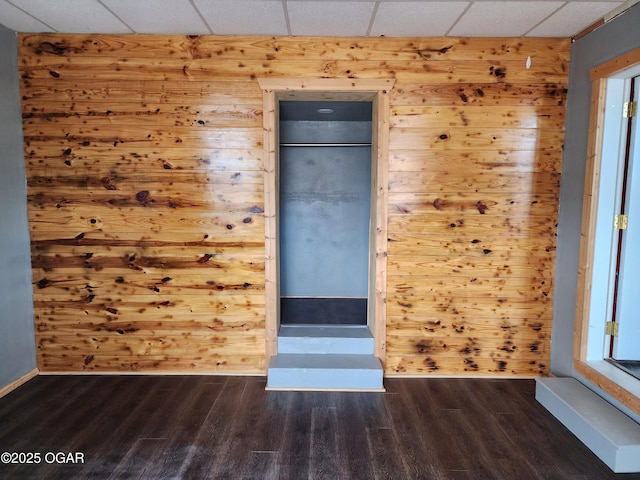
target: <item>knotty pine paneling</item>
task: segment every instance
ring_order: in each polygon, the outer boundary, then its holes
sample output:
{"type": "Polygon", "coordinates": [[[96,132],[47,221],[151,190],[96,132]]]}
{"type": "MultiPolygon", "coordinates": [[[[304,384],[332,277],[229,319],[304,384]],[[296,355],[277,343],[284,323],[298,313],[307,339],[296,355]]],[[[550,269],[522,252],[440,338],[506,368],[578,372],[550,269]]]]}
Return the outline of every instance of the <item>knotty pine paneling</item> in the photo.
{"type": "Polygon", "coordinates": [[[265,372],[264,291],[264,225],[262,99],[257,77],[396,78],[390,96],[389,219],[386,375],[543,375],[548,372],[557,213],[570,42],[566,39],[217,37],[20,34],[20,66],[39,369],[43,371],[137,371],[257,373],[265,372]]]}

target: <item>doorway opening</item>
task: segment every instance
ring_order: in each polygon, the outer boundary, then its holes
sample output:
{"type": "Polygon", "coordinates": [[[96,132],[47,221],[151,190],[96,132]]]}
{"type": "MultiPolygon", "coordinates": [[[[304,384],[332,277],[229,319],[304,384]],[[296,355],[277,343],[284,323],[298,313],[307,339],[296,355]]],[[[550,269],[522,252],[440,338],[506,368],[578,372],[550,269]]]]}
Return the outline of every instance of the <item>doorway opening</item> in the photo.
{"type": "MultiPolygon", "coordinates": [[[[387,248],[388,160],[389,124],[389,93],[394,84],[394,79],[308,78],[262,78],[257,80],[263,92],[265,195],[265,352],[267,363],[281,352],[278,338],[282,317],[281,304],[282,270],[288,266],[281,263],[282,256],[280,191],[282,178],[280,170],[281,143],[286,139],[281,132],[280,109],[286,102],[361,102],[367,105],[371,112],[369,159],[370,170],[368,187],[370,194],[369,202],[367,254],[366,328],[373,339],[373,353],[384,367],[386,352],[386,294],[387,248]]],[[[357,294],[340,292],[339,296],[349,298],[362,297],[362,289],[357,294]]],[[[326,293],[311,292],[308,296],[320,297],[326,293]]],[[[331,109],[324,103],[320,108],[331,109]]],[[[359,148],[354,145],[345,148],[359,148]]]]}
{"type": "Polygon", "coordinates": [[[368,306],[371,226],[376,223],[371,219],[372,151],[372,102],[338,101],[279,101],[279,220],[280,324],[285,325],[303,324],[320,325],[366,325],[368,306]]]}

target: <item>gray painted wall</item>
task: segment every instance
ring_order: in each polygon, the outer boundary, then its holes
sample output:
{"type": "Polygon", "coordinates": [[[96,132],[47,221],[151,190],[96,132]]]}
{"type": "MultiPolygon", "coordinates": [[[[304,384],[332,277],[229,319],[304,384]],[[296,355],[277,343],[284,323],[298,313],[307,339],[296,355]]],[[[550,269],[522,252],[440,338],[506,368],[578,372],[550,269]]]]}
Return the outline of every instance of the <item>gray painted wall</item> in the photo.
{"type": "Polygon", "coordinates": [[[551,357],[551,371],[557,376],[571,376],[579,379],[638,421],[640,417],[612,399],[598,388],[577,374],[573,368],[573,337],[582,208],[587,151],[591,92],[590,69],[636,48],[640,47],[638,28],[640,24],[640,3],[636,5],[620,16],[575,42],[572,47],[567,104],[565,141],[561,187],[556,266],[551,357]]]}
{"type": "MultiPolygon", "coordinates": [[[[280,146],[280,296],[368,297],[369,238],[371,193],[371,146],[317,146],[280,146]]],[[[369,143],[371,139],[372,122],[314,121],[280,121],[280,143],[326,144],[337,143],[369,143]]]]}
{"type": "Polygon", "coordinates": [[[365,298],[368,294],[368,277],[371,175],[371,147],[280,147],[280,291],[283,296],[357,297],[365,298]]]}
{"type": "Polygon", "coordinates": [[[17,43],[16,34],[0,25],[0,235],[0,388],[16,380],[36,367],[32,289],[31,282],[30,243],[27,215],[25,171],[18,72],[17,43]]]}

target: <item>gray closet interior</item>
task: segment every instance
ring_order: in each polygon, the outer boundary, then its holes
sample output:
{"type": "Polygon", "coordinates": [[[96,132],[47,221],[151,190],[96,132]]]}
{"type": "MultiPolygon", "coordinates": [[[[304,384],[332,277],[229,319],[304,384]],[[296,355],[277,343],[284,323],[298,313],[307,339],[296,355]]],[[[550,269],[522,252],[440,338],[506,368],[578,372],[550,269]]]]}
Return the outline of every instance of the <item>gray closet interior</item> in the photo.
{"type": "Polygon", "coordinates": [[[369,270],[369,250],[371,217],[372,133],[372,102],[337,102],[281,101],[279,125],[280,144],[279,187],[280,295],[281,324],[366,324],[369,270]]]}

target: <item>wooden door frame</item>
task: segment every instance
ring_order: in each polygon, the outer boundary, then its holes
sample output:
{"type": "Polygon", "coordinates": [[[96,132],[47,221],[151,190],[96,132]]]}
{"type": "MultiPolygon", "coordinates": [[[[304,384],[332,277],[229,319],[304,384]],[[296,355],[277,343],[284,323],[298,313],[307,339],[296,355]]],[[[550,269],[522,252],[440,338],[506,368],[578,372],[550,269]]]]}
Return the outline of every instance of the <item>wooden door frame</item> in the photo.
{"type": "Polygon", "coordinates": [[[279,266],[278,211],[279,117],[278,106],[280,100],[295,100],[316,101],[320,100],[345,101],[371,101],[373,106],[372,117],[373,130],[372,147],[372,206],[372,217],[375,221],[370,242],[369,298],[374,300],[368,316],[368,324],[374,337],[374,353],[381,361],[384,367],[386,352],[386,304],[388,176],[389,112],[389,92],[394,85],[395,79],[364,79],[265,78],[257,80],[263,92],[264,157],[265,275],[265,342],[267,365],[270,357],[277,355],[277,338],[279,327],[279,266]]]}

